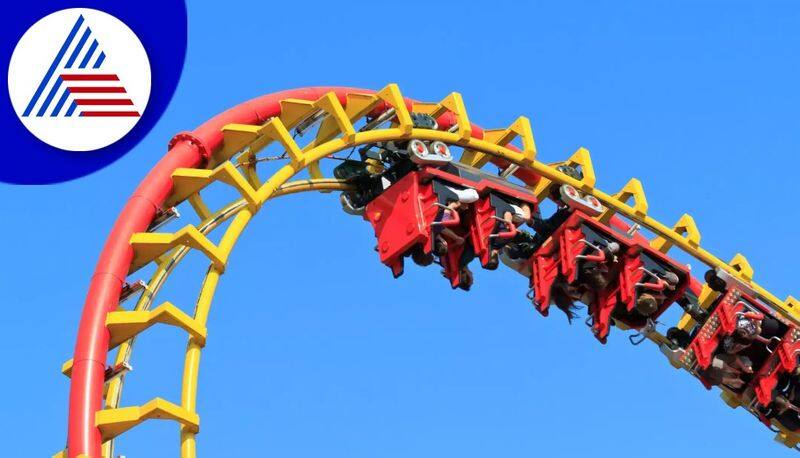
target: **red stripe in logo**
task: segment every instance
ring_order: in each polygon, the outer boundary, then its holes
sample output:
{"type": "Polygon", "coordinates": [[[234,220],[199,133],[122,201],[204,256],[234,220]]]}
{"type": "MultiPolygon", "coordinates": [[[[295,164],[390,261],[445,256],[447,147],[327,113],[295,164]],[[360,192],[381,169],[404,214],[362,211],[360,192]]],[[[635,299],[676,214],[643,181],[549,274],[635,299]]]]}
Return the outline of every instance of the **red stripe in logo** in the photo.
{"type": "Polygon", "coordinates": [[[71,86],[67,89],[72,93],[126,93],[126,89],[123,87],[82,87],[78,86],[74,87],[71,86]]]}
{"type": "Polygon", "coordinates": [[[136,111],[83,111],[80,116],[87,117],[138,117],[141,115],[136,111]]]}
{"type": "Polygon", "coordinates": [[[115,74],[62,74],[61,78],[67,81],[119,81],[119,77],[115,74]]]}
{"type": "Polygon", "coordinates": [[[129,99],[75,99],[76,104],[80,106],[83,105],[115,105],[113,106],[127,105],[125,106],[133,105],[133,102],[129,99]]]}

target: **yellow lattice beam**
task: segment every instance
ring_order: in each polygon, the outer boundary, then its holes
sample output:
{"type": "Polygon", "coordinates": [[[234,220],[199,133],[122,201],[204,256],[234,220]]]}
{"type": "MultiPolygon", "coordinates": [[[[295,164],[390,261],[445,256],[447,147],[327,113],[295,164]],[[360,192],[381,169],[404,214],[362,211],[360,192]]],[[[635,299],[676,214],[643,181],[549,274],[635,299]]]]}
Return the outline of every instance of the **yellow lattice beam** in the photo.
{"type": "Polygon", "coordinates": [[[730,267],[739,273],[740,277],[744,279],[747,283],[753,279],[754,271],[747,259],[741,253],[737,253],[734,257],[729,263],[730,267]]]}
{"type": "Polygon", "coordinates": [[[602,222],[607,223],[615,213],[614,209],[623,206],[628,206],[628,202],[633,198],[633,204],[632,209],[635,214],[640,217],[647,217],[648,204],[641,182],[635,178],[631,178],[620,191],[611,197],[615,200],[616,205],[607,209],[599,218],[602,222]]]}
{"type": "Polygon", "coordinates": [[[326,139],[331,138],[341,133],[346,142],[352,141],[355,131],[352,123],[343,106],[334,92],[329,92],[316,101],[314,105],[326,112],[328,116],[324,118],[317,132],[317,139],[323,138],[326,139]]]}
{"type": "Polygon", "coordinates": [[[226,259],[214,244],[194,226],[190,225],[174,233],[137,233],[132,236],[130,242],[134,250],[134,258],[131,269],[133,271],[155,260],[177,246],[186,246],[197,249],[205,254],[217,268],[224,270],[226,259]]]}
{"type": "MultiPolygon", "coordinates": [[[[484,130],[484,141],[488,142],[501,147],[505,147],[518,137],[522,139],[522,157],[519,165],[529,165],[535,161],[537,152],[529,118],[521,116],[507,128],[503,129],[498,129],[484,130]]],[[[469,148],[465,148],[464,152],[459,161],[463,163],[480,169],[490,161],[491,155],[476,149],[469,148]]]]}
{"type": "MultiPolygon", "coordinates": [[[[673,227],[673,231],[679,236],[684,237],[688,243],[697,248],[699,247],[701,236],[694,220],[689,214],[684,214],[673,227]]],[[[650,242],[651,247],[663,253],[667,253],[672,248],[673,243],[663,237],[659,236],[650,242]]]]}
{"type": "Polygon", "coordinates": [[[472,127],[461,94],[457,92],[453,92],[446,97],[434,107],[430,114],[436,119],[449,111],[453,113],[457,126],[456,133],[460,139],[466,139],[472,136],[472,127]]]}
{"type": "Polygon", "coordinates": [[[227,161],[212,170],[202,169],[180,168],[175,170],[172,175],[173,183],[173,190],[165,206],[174,206],[203,189],[216,180],[223,182],[235,188],[250,205],[257,205],[255,190],[247,180],[236,168],[231,162],[227,161]]]}
{"type": "MultiPolygon", "coordinates": [[[[578,188],[584,192],[591,193],[596,183],[596,177],[591,155],[588,149],[581,147],[565,161],[551,164],[549,166],[554,168],[561,165],[566,165],[572,167],[580,166],[583,177],[580,181],[578,188]]],[[[541,176],[539,181],[534,188],[533,192],[539,200],[544,199],[547,195],[550,187],[554,182],[550,179],[541,176]]]]}
{"type": "Polygon", "coordinates": [[[101,433],[104,442],[112,439],[143,422],[150,419],[163,419],[176,421],[185,427],[199,432],[199,416],[161,398],[156,398],[141,406],[137,406],[102,410],[95,413],[95,423],[101,433]]]}
{"type": "Polygon", "coordinates": [[[109,349],[117,346],[155,324],[160,323],[174,326],[183,329],[191,335],[200,345],[204,345],[207,333],[206,328],[171,303],[165,302],[151,311],[119,311],[108,313],[106,321],[106,325],[110,333],[109,349]]]}
{"type": "Polygon", "coordinates": [[[319,109],[312,101],[301,99],[285,99],[280,102],[281,112],[279,117],[283,123],[289,130],[312,115],[319,109]]]}
{"type": "Polygon", "coordinates": [[[395,110],[395,114],[397,121],[397,126],[405,137],[407,136],[412,132],[413,124],[411,117],[399,87],[395,84],[390,84],[385,87],[376,93],[376,96],[382,101],[395,110]]]}

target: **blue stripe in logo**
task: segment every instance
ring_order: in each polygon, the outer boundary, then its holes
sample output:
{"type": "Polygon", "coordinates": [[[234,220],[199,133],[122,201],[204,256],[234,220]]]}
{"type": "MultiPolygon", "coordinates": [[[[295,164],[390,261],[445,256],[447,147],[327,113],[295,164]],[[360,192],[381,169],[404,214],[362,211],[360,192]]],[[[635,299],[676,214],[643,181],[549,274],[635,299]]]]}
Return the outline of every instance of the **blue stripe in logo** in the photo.
{"type": "Polygon", "coordinates": [[[81,69],[85,68],[96,49],[98,45],[98,43],[96,39],[95,39],[81,62],[79,66],[81,69]]]}
{"type": "Polygon", "coordinates": [[[105,59],[105,53],[101,51],[101,52],[97,60],[93,66],[94,69],[96,69],[100,67],[104,61],[105,59]]]}
{"type": "Polygon", "coordinates": [[[23,113],[24,118],[25,117],[29,116],[34,107],[45,88],[51,79],[59,63],[62,59],[84,21],[82,14],[77,20],[71,31],[52,63],[29,103],[23,113]]]}
{"type": "Polygon", "coordinates": [[[87,28],[79,41],[77,45],[66,64],[64,68],[71,68],[73,64],[91,33],[91,29],[87,27],[87,28]]]}

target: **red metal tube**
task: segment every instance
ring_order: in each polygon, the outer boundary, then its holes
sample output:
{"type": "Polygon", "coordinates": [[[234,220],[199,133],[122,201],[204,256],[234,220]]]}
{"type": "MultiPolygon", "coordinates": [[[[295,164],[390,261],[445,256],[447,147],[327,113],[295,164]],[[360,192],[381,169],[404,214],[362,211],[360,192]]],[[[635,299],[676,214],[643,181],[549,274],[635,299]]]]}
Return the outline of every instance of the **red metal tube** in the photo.
{"type": "Polygon", "coordinates": [[[366,92],[358,89],[319,87],[279,92],[248,101],[213,118],[194,131],[191,138],[184,137],[173,143],[168,152],[146,176],[120,213],[102,251],[89,287],[82,314],[74,353],[69,406],[68,433],[68,457],[72,458],[85,454],[93,458],[99,458],[101,453],[101,434],[95,423],[95,413],[102,408],[104,372],[108,351],[109,334],[105,325],[106,315],[117,307],[121,289],[133,258],[133,250],[129,242],[132,234],[146,230],[156,213],[172,190],[172,173],[176,168],[200,166],[204,162],[203,151],[216,151],[222,144],[222,127],[229,123],[263,123],[269,118],[280,114],[279,100],[290,98],[316,100],[326,92],[335,91],[343,103],[348,92],[366,92]]]}

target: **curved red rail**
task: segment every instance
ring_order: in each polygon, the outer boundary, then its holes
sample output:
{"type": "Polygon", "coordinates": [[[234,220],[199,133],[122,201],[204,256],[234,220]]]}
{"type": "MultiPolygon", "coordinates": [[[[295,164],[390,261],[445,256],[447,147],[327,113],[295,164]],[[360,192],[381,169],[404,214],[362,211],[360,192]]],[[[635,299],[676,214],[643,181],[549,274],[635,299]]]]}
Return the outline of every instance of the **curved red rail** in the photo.
{"type": "MultiPolygon", "coordinates": [[[[105,364],[108,356],[109,333],[105,325],[107,314],[117,308],[121,290],[135,253],[129,242],[134,233],[145,231],[172,190],[172,173],[179,168],[192,168],[202,166],[212,152],[220,148],[223,140],[222,127],[229,123],[260,124],[280,114],[280,101],[289,98],[315,100],[332,90],[344,105],[348,92],[374,93],[370,90],[341,87],[313,87],[274,93],[250,100],[218,115],[191,132],[177,135],[170,144],[168,152],[146,176],[120,213],[106,242],[95,269],[84,305],[74,353],[69,405],[68,434],[68,458],[74,458],[82,454],[97,458],[101,456],[101,434],[95,423],[95,413],[102,408],[105,364]]],[[[535,184],[539,177],[528,170],[520,169],[514,175],[530,184],[535,184]]],[[[439,119],[440,126],[448,129],[454,122],[454,115],[447,113],[439,119]]],[[[473,136],[482,138],[483,132],[479,126],[473,126],[473,136]]],[[[499,159],[496,164],[502,167],[507,165],[499,159]]],[[[407,98],[406,103],[410,109],[412,101],[407,98]]],[[[386,110],[385,105],[375,111],[386,110]]],[[[625,225],[620,220],[614,223],[625,225]]]]}
{"type": "Polygon", "coordinates": [[[203,164],[209,153],[219,148],[222,142],[222,127],[229,123],[263,123],[269,118],[280,114],[280,100],[288,98],[315,100],[330,91],[335,91],[341,100],[354,89],[319,87],[279,92],[251,100],[222,113],[208,121],[190,134],[180,134],[171,142],[169,151],[147,175],[130,198],[117,219],[103,249],[91,280],[81,319],[74,353],[69,406],[68,435],[68,457],[72,458],[82,454],[96,458],[101,456],[101,434],[95,423],[95,413],[102,408],[105,363],[108,351],[109,334],[105,325],[107,314],[118,306],[120,292],[134,255],[129,240],[134,233],[146,231],[156,213],[172,190],[172,174],[176,169],[197,167],[203,164]]]}

